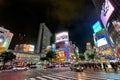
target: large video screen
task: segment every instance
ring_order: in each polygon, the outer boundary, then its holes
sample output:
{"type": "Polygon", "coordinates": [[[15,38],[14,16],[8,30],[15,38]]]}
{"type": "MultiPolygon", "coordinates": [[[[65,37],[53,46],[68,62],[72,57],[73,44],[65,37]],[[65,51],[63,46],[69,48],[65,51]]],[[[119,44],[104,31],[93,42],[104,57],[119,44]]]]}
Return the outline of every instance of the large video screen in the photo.
{"type": "Polygon", "coordinates": [[[68,41],[69,39],[68,32],[60,32],[62,33],[56,34],[56,42],[68,41]]]}
{"type": "Polygon", "coordinates": [[[97,41],[97,46],[100,47],[104,45],[107,45],[108,43],[106,39],[107,38],[102,38],[98,40],[97,41]]]}
{"type": "Polygon", "coordinates": [[[106,28],[106,26],[108,21],[110,17],[114,10],[114,8],[110,1],[109,0],[105,0],[105,1],[102,6],[101,15],[100,16],[103,23],[106,28]]]}

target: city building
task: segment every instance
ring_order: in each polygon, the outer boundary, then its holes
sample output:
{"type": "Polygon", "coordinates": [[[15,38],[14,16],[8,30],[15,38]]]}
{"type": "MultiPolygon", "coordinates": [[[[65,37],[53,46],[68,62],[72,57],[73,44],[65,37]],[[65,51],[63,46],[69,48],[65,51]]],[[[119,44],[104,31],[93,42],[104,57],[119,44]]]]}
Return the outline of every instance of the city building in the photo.
{"type": "Polygon", "coordinates": [[[85,53],[88,54],[92,54],[93,52],[92,46],[90,42],[87,42],[86,45],[86,49],[85,53]]]}
{"type": "Polygon", "coordinates": [[[94,53],[94,51],[90,42],[87,42],[86,45],[86,49],[84,53],[86,60],[89,60],[89,56],[88,58],[89,55],[94,53]]]}
{"type": "Polygon", "coordinates": [[[69,45],[70,47],[69,42],[69,37],[68,32],[60,32],[62,33],[58,33],[57,32],[55,41],[56,47],[56,53],[57,57],[55,61],[58,62],[63,62],[70,61],[70,49],[69,45]]]}
{"type": "Polygon", "coordinates": [[[51,41],[52,34],[50,30],[49,30],[45,24],[46,23],[40,23],[40,27],[38,37],[37,44],[35,52],[38,53],[44,53],[45,49],[46,51],[47,46],[51,44],[50,40],[51,41]]]}
{"type": "Polygon", "coordinates": [[[106,30],[107,29],[102,28],[102,26],[98,20],[93,26],[94,34],[93,32],[93,37],[96,48],[96,52],[101,55],[112,55],[111,41],[106,30]]]}
{"type": "Polygon", "coordinates": [[[13,62],[17,64],[18,65],[25,66],[23,65],[32,64],[37,64],[40,60],[40,56],[37,54],[31,54],[23,52],[19,52],[13,51],[13,52],[16,56],[16,58],[13,62]]]}
{"type": "Polygon", "coordinates": [[[34,45],[30,44],[19,44],[21,45],[16,45],[14,50],[18,52],[24,52],[22,53],[26,52],[30,53],[34,53],[34,45]]]}
{"type": "Polygon", "coordinates": [[[116,55],[115,52],[117,52],[117,56],[119,56],[120,54],[120,50],[119,46],[120,42],[119,43],[120,39],[120,30],[119,32],[120,28],[119,26],[120,18],[120,11],[119,10],[120,6],[118,5],[120,5],[120,1],[116,0],[93,0],[93,2],[98,13],[99,16],[100,14],[100,18],[101,22],[103,25],[106,31],[111,42],[110,44],[113,51],[114,55],[116,55]]]}
{"type": "Polygon", "coordinates": [[[79,60],[79,49],[76,45],[71,42],[73,41],[69,41],[70,45],[70,60],[71,62],[75,62],[79,60]]]}

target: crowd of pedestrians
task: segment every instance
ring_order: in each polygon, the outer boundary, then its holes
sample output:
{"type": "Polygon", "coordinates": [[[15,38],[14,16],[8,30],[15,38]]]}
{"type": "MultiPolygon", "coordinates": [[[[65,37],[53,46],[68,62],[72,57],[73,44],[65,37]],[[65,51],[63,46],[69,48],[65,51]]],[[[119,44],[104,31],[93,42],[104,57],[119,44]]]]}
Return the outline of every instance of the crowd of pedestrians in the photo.
{"type": "Polygon", "coordinates": [[[106,71],[107,72],[111,71],[118,72],[116,71],[120,70],[120,62],[104,62],[100,63],[100,62],[95,63],[85,62],[86,63],[80,63],[82,67],[83,66],[85,70],[89,70],[98,71],[106,71]]]}

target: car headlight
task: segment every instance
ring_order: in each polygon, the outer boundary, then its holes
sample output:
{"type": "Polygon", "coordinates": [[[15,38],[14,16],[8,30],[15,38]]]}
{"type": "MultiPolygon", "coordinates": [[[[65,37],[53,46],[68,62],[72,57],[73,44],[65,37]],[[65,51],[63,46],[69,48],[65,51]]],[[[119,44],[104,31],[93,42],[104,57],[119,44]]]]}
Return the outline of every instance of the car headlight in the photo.
{"type": "Polygon", "coordinates": [[[84,69],[82,66],[81,69],[84,69]]]}
{"type": "Polygon", "coordinates": [[[81,68],[76,68],[79,69],[81,68]]]}

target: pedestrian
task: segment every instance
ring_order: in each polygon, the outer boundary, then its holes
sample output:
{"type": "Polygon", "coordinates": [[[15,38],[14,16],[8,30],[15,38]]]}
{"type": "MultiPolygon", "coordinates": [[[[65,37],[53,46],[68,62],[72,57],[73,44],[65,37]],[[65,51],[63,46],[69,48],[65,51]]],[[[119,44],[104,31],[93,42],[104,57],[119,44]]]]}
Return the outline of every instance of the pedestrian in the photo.
{"type": "Polygon", "coordinates": [[[107,67],[108,67],[106,63],[104,61],[103,66],[104,70],[107,71],[107,67]]]}

